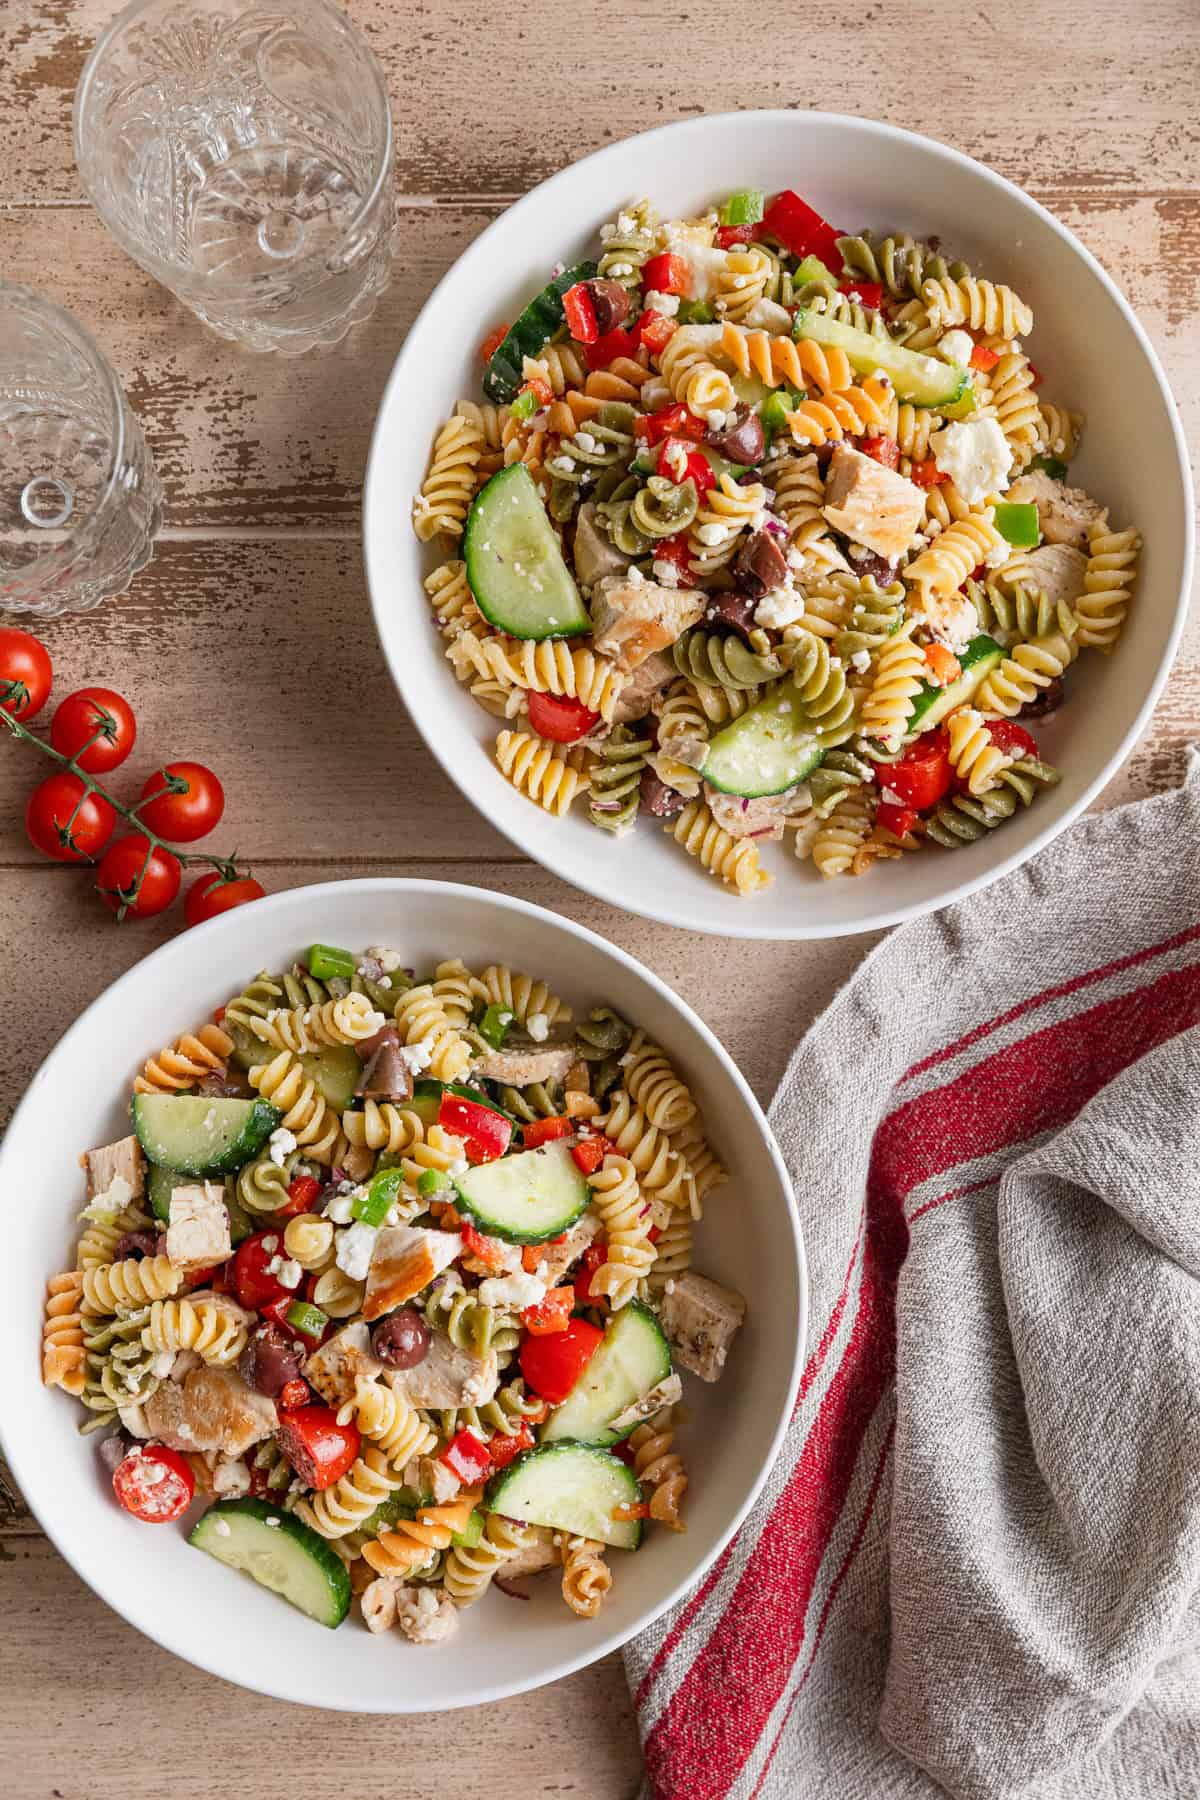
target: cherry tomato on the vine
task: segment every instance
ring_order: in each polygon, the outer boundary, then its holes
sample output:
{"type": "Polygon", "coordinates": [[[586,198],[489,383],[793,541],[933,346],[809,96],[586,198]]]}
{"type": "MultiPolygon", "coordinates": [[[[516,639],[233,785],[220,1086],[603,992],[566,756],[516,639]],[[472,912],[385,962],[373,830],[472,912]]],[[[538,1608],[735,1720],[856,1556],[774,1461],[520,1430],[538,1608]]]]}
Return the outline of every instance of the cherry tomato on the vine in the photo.
{"type": "Polygon", "coordinates": [[[216,870],[199,877],[190,887],[185,899],[185,920],[189,927],[196,926],[223,912],[264,897],[265,891],[258,881],[248,877],[239,877],[228,881],[216,870]]]}
{"type": "Polygon", "coordinates": [[[113,690],[99,687],[86,687],[72,693],[59,703],[51,724],[51,743],[61,755],[75,759],[79,767],[90,773],[102,773],[115,768],[126,760],[136,741],[136,723],[132,709],[124,698],[113,690]]]}
{"type": "Polygon", "coordinates": [[[181,865],[169,852],[157,847],[151,849],[149,840],[140,834],[119,838],[105,853],[99,864],[95,886],[105,904],[119,916],[149,917],[164,911],[175,899],[181,883],[181,865]]]}
{"type": "Polygon", "coordinates": [[[98,855],[112,834],[115,822],[114,810],[107,800],[86,790],[80,778],[66,770],[49,777],[33,790],[27,803],[25,815],[26,834],[33,846],[52,859],[68,862],[88,861],[98,855]]]}
{"type": "Polygon", "coordinates": [[[43,644],[29,633],[15,628],[0,628],[0,709],[21,720],[33,719],[45,704],[50,692],[52,681],[51,659],[43,644]]]}
{"type": "Polygon", "coordinates": [[[216,827],[224,810],[224,792],[219,779],[205,766],[193,761],[177,761],[162,766],[149,777],[143,786],[138,816],[154,833],[175,842],[190,842],[203,837],[216,827]]]}

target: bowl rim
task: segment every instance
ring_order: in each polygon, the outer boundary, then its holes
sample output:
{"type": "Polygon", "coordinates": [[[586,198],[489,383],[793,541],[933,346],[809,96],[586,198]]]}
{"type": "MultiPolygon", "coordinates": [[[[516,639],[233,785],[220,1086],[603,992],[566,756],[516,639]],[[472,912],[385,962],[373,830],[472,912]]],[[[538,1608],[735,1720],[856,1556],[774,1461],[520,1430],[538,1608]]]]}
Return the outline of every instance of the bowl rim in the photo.
{"type": "MultiPolygon", "coordinates": [[[[300,903],[326,904],[337,894],[402,896],[435,907],[439,896],[451,895],[555,927],[648,982],[670,1009],[681,1016],[726,1071],[775,1168],[783,1194],[798,1283],[798,1316],[792,1365],[786,1387],[787,1400],[774,1427],[769,1445],[730,1521],[685,1576],[628,1630],[612,1630],[561,1659],[542,1677],[496,1680],[467,1699],[425,1700],[419,1709],[367,1700],[350,1705],[320,1697],[302,1698],[271,1679],[269,1665],[253,1685],[228,1674],[215,1658],[182,1650],[150,1627],[135,1622],[120,1601],[127,1591],[115,1572],[89,1573],[79,1547],[87,1541],[82,1531],[71,1539],[48,1528],[39,1516],[35,1495],[43,1471],[52,1471],[52,1462],[25,1461],[13,1448],[12,1431],[0,1409],[0,1446],[32,1514],[54,1547],[91,1591],[136,1630],[172,1655],[250,1692],[319,1709],[401,1716],[413,1712],[442,1712],[503,1699],[551,1684],[605,1657],[650,1626],[698,1584],[735,1535],[759,1497],[778,1455],[796,1403],[808,1339],[811,1297],[805,1244],[793,1185],[776,1138],[746,1078],[713,1031],[669,984],[635,957],[582,924],[533,902],[462,883],[419,877],[376,876],[308,884],[269,895],[253,903],[253,929],[261,941],[260,925],[271,913],[300,903]]],[[[45,1057],[25,1089],[0,1144],[0,1190],[23,1114],[35,1101],[60,1051],[84,1031],[91,1018],[114,1003],[152,968],[165,966],[219,935],[245,930],[249,922],[241,909],[233,909],[158,947],[125,971],[84,1008],[45,1057]]]]}
{"type": "MultiPolygon", "coordinates": [[[[720,908],[683,910],[668,903],[652,904],[650,897],[621,898],[624,911],[677,928],[741,940],[812,941],[861,935],[937,911],[991,885],[1033,858],[1080,816],[1124,764],[1158,703],[1176,656],[1190,601],[1195,547],[1195,499],[1189,458],[1177,407],[1156,350],[1127,300],[1099,261],[1063,223],[1016,184],[965,153],[922,134],[865,117],[802,108],[765,108],[703,115],[669,123],[606,145],[551,175],[503,210],[458,256],[423,304],[399,349],[378,404],[364,479],[362,538],[364,568],[375,628],[392,681],[428,751],[460,794],[527,858],[531,847],[517,825],[491,817],[455,772],[454,755],[408,706],[403,658],[390,647],[383,582],[372,577],[372,542],[396,508],[382,478],[383,415],[401,403],[401,385],[410,378],[409,344],[467,257],[486,258],[488,244],[516,215],[519,220],[545,191],[570,184],[579,170],[595,165],[637,143],[652,159],[691,134],[760,123],[791,131],[799,120],[854,129],[884,146],[899,143],[918,145],[1028,208],[1080,258],[1113,300],[1149,366],[1169,420],[1183,500],[1184,540],[1175,610],[1164,654],[1133,721],[1093,779],[1069,806],[1019,849],[947,886],[940,896],[881,906],[865,917],[822,924],[757,922],[752,903],[740,907],[736,915],[720,908]]],[[[561,879],[593,897],[611,903],[611,873],[570,852],[567,837],[563,848],[540,849],[532,859],[561,879]]]]}

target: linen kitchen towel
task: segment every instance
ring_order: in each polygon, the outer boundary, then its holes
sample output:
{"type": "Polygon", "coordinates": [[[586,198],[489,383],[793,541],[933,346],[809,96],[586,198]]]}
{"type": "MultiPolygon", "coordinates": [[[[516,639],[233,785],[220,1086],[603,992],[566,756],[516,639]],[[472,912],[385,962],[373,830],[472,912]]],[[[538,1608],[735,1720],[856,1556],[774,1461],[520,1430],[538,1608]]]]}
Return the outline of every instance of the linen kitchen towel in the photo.
{"type": "Polygon", "coordinates": [[[626,1652],[644,1745],[648,1793],[658,1800],[927,1800],[1194,1800],[1200,1789],[1200,759],[1194,754],[1182,789],[1081,822],[1022,871],[954,908],[897,930],[878,948],[794,1053],[770,1115],[794,1180],[811,1263],[812,1317],[801,1396],[783,1451],[751,1519],[691,1596],[626,1652]]]}

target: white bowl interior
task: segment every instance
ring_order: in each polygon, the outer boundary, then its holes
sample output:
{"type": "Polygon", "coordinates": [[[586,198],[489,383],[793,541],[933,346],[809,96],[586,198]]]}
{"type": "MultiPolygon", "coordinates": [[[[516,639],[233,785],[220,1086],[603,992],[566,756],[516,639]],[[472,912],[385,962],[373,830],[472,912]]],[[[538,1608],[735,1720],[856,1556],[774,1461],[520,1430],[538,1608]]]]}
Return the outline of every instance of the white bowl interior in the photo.
{"type": "Polygon", "coordinates": [[[287,892],[226,916],[165,946],[124,976],[75,1023],[34,1078],[0,1151],[0,1181],[8,1200],[0,1357],[11,1372],[2,1419],[4,1449],[32,1509],[57,1546],[105,1601],[166,1648],[216,1674],[280,1698],[354,1711],[411,1712],[478,1703],[554,1679],[610,1651],[666,1607],[712,1560],[751,1504],[790,1413],[804,1337],[806,1294],[799,1229],[783,1163],[746,1084],[705,1026],[656,978],[582,928],[519,901],[434,881],[364,880],[287,892]],[[110,1497],[93,1438],[77,1436],[78,1404],[40,1385],[38,1352],[44,1280],[68,1262],[84,1192],[79,1153],[128,1130],[127,1084],[148,1053],[209,1014],[263,967],[282,967],[312,941],[395,945],[415,967],[456,953],[475,967],[502,959],[545,978],[578,1009],[603,1002],[617,1007],[667,1047],[691,1083],[734,1179],[714,1196],[697,1236],[696,1265],[752,1297],[749,1316],[720,1385],[686,1379],[691,1417],[683,1435],[692,1477],[686,1534],[657,1532],[635,1560],[616,1551],[612,1599],[594,1622],[578,1621],[564,1608],[551,1575],[524,1605],[494,1592],[466,1616],[452,1644],[432,1651],[371,1637],[356,1619],[330,1633],[264,1590],[187,1547],[179,1525],[151,1529],[123,1513],[110,1497]]]}
{"type": "Polygon", "coordinates": [[[1185,450],[1161,369],[1132,313],[1089,253],[1042,208],[983,166],[932,141],[870,121],[806,112],[757,112],[678,123],[614,145],[570,167],[529,194],[482,234],[445,277],[407,337],[379,411],[367,481],[365,535],[367,572],[378,629],[396,685],[432,751],[467,797],[523,850],[583,889],[665,922],[727,935],[781,938],[839,935],[871,929],[951,901],[1018,865],[1076,815],[1118,767],[1144,723],[1168,670],[1185,609],[1190,569],[1192,508],[1185,450]],[[1036,310],[1031,351],[1045,377],[1044,393],[1088,414],[1083,446],[1071,474],[1111,507],[1113,521],[1139,527],[1146,544],[1135,608],[1119,652],[1111,660],[1089,655],[1070,674],[1070,701],[1041,733],[1045,753],[1064,770],[1061,785],[983,844],[953,854],[932,851],[878,867],[863,880],[827,882],[774,847],[763,854],[777,881],[753,900],[737,899],[645,820],[634,838],[612,841],[582,815],[555,821],[510,788],[489,754],[498,726],[458,686],[445,662],[420,583],[435,559],[415,540],[409,524],[410,498],[420,487],[432,438],[459,396],[479,397],[477,344],[496,320],[511,319],[559,261],[571,262],[595,245],[600,225],[632,198],[647,193],[665,216],[697,210],[733,186],[794,187],[826,216],[850,231],[900,229],[940,240],[982,274],[1014,285],[1036,310]]]}

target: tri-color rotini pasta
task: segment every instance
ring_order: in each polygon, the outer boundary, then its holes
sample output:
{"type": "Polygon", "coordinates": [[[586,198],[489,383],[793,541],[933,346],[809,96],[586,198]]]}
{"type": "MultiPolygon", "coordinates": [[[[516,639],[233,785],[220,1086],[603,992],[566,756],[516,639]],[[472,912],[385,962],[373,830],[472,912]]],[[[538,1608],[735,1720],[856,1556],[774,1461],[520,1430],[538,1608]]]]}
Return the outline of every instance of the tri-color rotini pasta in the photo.
{"type": "Polygon", "coordinates": [[[1111,655],[1135,601],[1141,537],[1068,479],[1085,418],[1040,388],[1052,359],[1028,354],[1035,310],[1013,285],[900,232],[839,233],[789,191],[770,196],[747,188],[688,218],[662,218],[642,199],[601,230],[598,256],[557,274],[510,327],[489,337],[481,401],[459,401],[437,437],[413,518],[418,537],[441,548],[425,584],[453,671],[501,726],[492,751],[502,777],[557,819],[573,812],[613,838],[655,818],[725,893],[751,896],[772,880],[768,846],[782,839],[819,875],[856,874],[907,849],[962,843],[957,800],[1014,791],[986,772],[1031,759],[1043,772],[1036,793],[1058,780],[1029,727],[1063,701],[1067,671],[1085,649],[1111,655]],[[964,732],[974,746],[967,779],[961,769],[964,732]]]}
{"type": "MultiPolygon", "coordinates": [[[[577,1008],[537,972],[448,954],[406,971],[399,952],[315,944],[279,975],[261,971],[206,1024],[184,1032],[130,1075],[128,1135],[84,1154],[87,1190],[74,1256],[47,1277],[40,1351],[43,1381],[79,1401],[82,1431],[98,1439],[118,1503],[148,1523],[188,1517],[190,1543],[268,1585],[325,1625],[339,1624],[357,1597],[367,1629],[433,1643],[493,1586],[554,1570],[567,1608],[592,1619],[646,1531],[685,1530],[688,1480],[679,1426],[683,1371],[712,1382],[721,1374],[746,1310],[741,1296],[693,1268],[705,1207],[727,1178],[696,1093],[664,1042],[602,1002],[577,1008]]],[[[1006,785],[972,783],[996,817],[1026,800],[1039,777],[1019,758],[989,763],[1006,785]]],[[[697,820],[696,855],[731,859],[731,880],[753,846],[728,834],[697,820]]],[[[676,681],[675,749],[708,723],[676,681]]],[[[967,813],[946,817],[948,838],[987,828],[967,813]]],[[[817,638],[809,683],[828,678],[828,645],[817,638]]],[[[846,793],[861,791],[845,753],[846,793]]],[[[969,743],[959,759],[981,767],[969,743]]]]}

